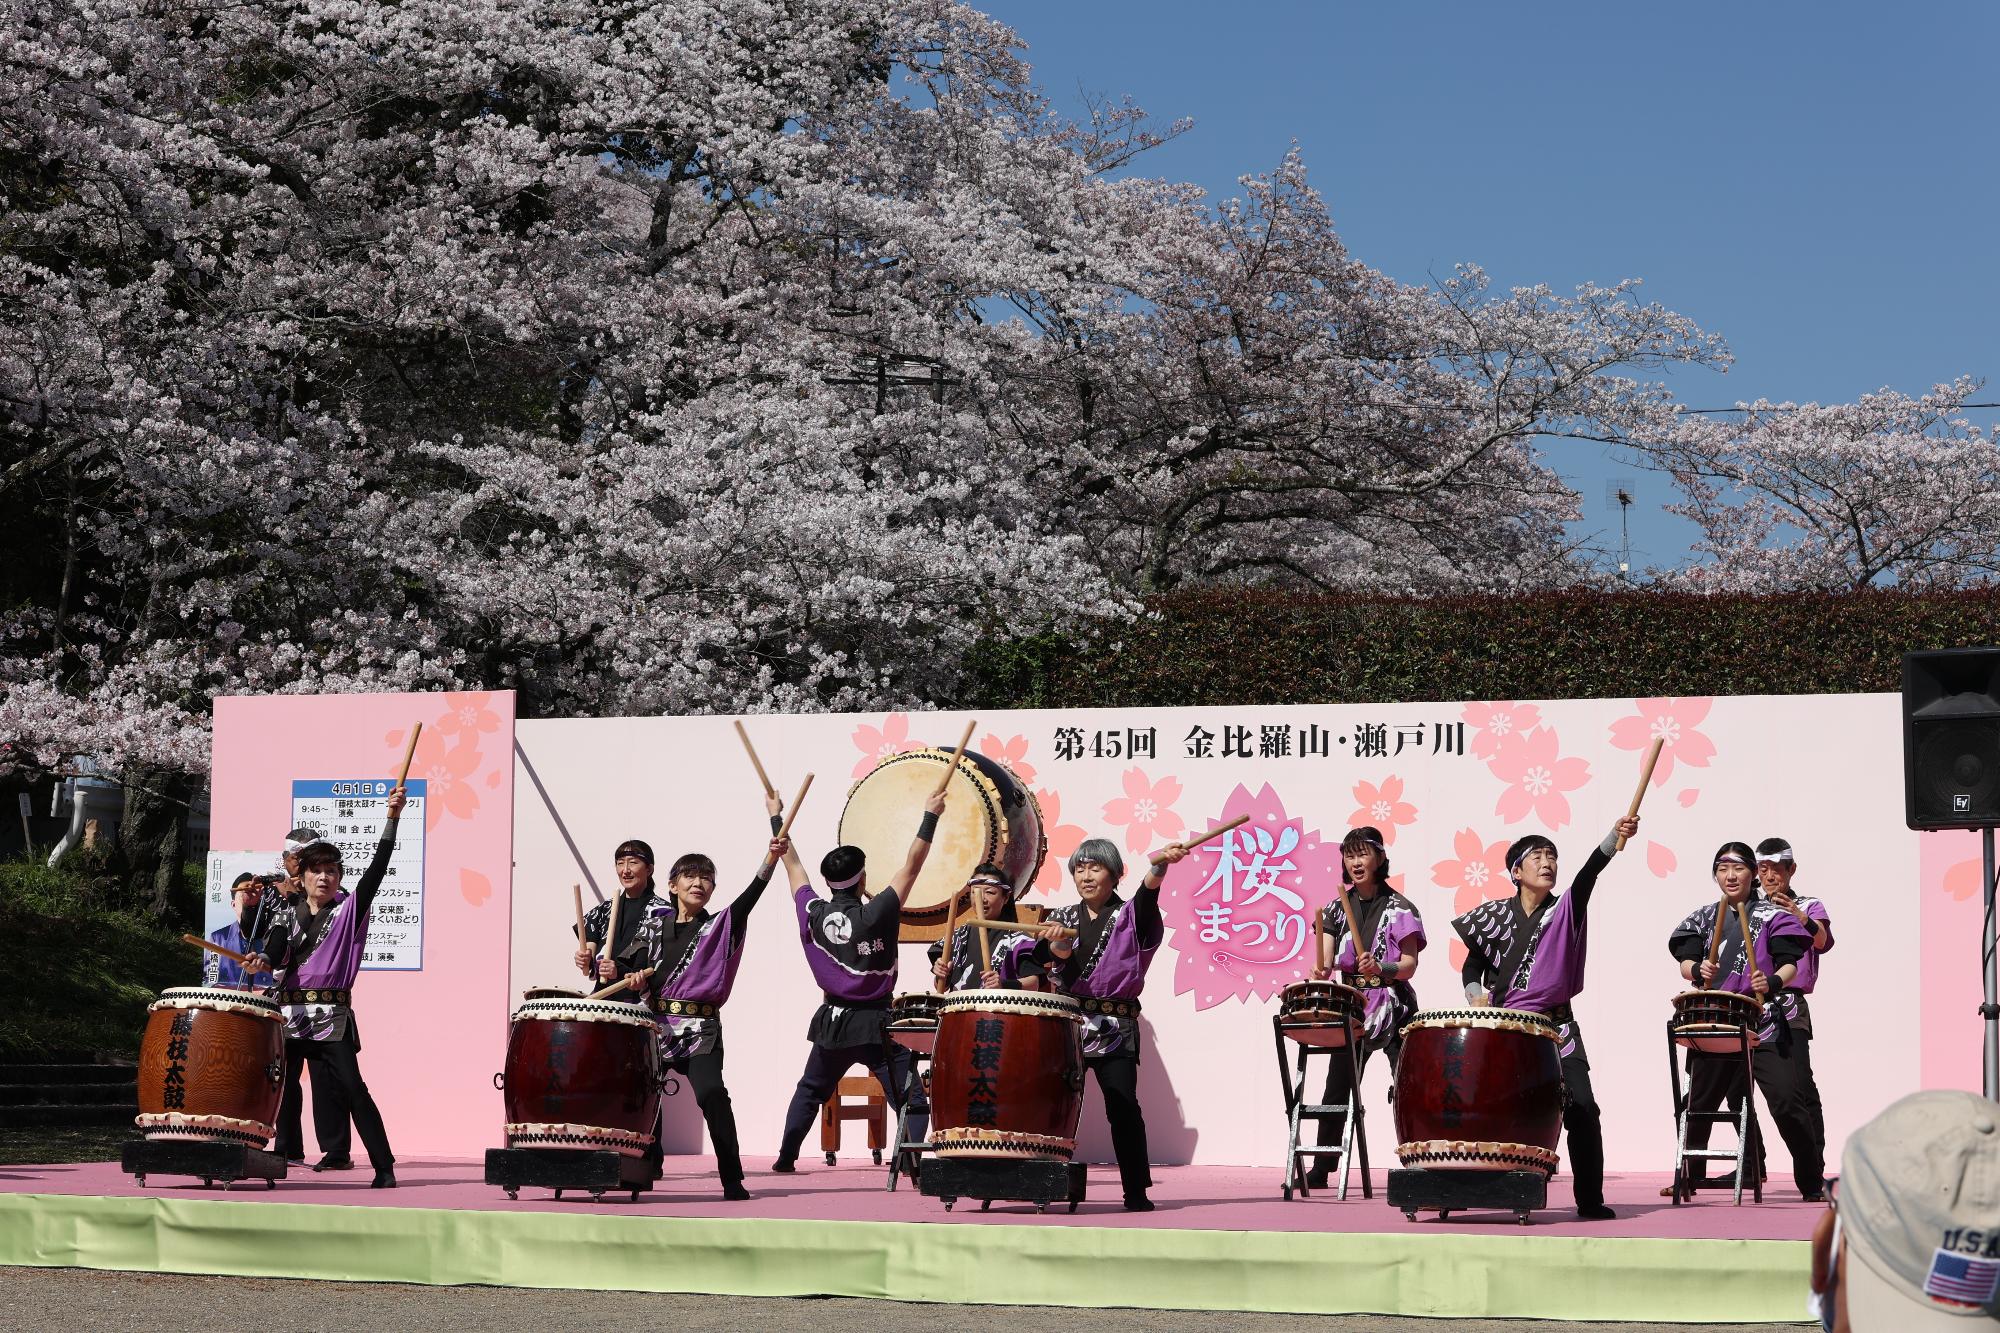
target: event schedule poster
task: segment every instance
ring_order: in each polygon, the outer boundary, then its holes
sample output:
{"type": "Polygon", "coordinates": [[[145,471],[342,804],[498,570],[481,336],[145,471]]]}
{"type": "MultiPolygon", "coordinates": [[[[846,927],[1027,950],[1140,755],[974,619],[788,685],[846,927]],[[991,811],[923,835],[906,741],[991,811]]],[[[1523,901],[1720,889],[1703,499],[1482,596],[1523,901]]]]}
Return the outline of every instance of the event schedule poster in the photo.
{"type": "MultiPolygon", "coordinates": [[[[362,967],[375,970],[420,971],[422,967],[426,809],[426,780],[413,778],[407,782],[408,803],[400,823],[398,840],[373,908],[362,967]]],[[[351,890],[371,861],[387,821],[387,799],[395,784],[392,777],[292,781],[292,818],[294,827],[309,827],[340,848],[345,866],[344,886],[351,890]]]]}

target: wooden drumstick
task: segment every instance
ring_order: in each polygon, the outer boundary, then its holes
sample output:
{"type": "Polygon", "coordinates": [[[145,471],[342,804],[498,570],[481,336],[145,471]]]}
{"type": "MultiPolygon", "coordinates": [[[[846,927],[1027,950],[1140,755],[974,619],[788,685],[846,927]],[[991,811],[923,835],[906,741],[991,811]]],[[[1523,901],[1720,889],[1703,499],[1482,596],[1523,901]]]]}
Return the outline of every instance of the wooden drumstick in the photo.
{"type": "MultiPolygon", "coordinates": [[[[1757,970],[1752,935],[1745,904],[1739,901],[1734,908],[1741,932],[1744,946],[1746,975],[1754,976],[1757,970]]],[[[1756,992],[1761,999],[1766,993],[1765,988],[1758,987],[1756,992]]]]}
{"type": "Polygon", "coordinates": [[[766,795],[775,795],[776,791],[753,745],[741,720],[738,720],[733,724],[766,795]]]}
{"type": "Polygon", "coordinates": [[[982,973],[992,970],[992,955],[989,928],[984,920],[977,921],[982,965],[982,973]]]}
{"type": "Polygon", "coordinates": [[[644,969],[639,972],[628,974],[592,993],[585,998],[592,1000],[600,1000],[627,989],[638,989],[643,986],[651,974],[652,969],[644,969]]]}
{"type": "MultiPolygon", "coordinates": [[[[935,978],[934,986],[935,992],[941,994],[946,992],[954,961],[954,949],[956,933],[959,923],[958,915],[960,895],[954,895],[949,904],[947,928],[942,957],[945,967],[945,977],[935,978]]],[[[964,894],[969,897],[969,890],[964,890],[964,894]]]]}
{"type": "Polygon", "coordinates": [[[584,911],[581,901],[581,893],[580,884],[573,883],[573,895],[576,923],[576,932],[580,948],[585,944],[585,920],[584,911]]]}
{"type": "MultiPolygon", "coordinates": [[[[1627,818],[1637,817],[1662,749],[1664,738],[1655,738],[1649,750],[1638,785],[1629,807],[1627,818]]],[[[1622,834],[1616,841],[1614,851],[1623,851],[1626,845],[1626,839],[1622,834]]]]}
{"type": "Polygon", "coordinates": [[[788,839],[792,826],[800,811],[804,799],[814,780],[814,773],[808,772],[797,794],[776,837],[780,839],[788,839]]]}
{"type": "Polygon", "coordinates": [[[610,957],[617,930],[621,905],[624,894],[623,887],[621,884],[617,893],[613,896],[607,922],[607,932],[599,950],[599,959],[610,957]]]}
{"type": "Polygon", "coordinates": [[[1052,929],[1061,937],[1074,937],[1078,933],[1072,928],[1049,922],[1032,925],[1022,922],[973,917],[962,920],[959,924],[986,930],[1027,933],[1036,933],[1052,929]]]}
{"type": "Polygon", "coordinates": [[[1335,887],[1353,943],[1358,971],[1360,962],[1364,954],[1365,947],[1360,934],[1358,919],[1346,884],[1343,880],[1335,887]]]}
{"type": "Polygon", "coordinates": [[[407,775],[413,761],[414,751],[421,733],[423,724],[419,720],[412,728],[400,766],[395,786],[399,789],[406,787],[407,775]]]}
{"type": "Polygon", "coordinates": [[[968,746],[976,726],[976,719],[966,723],[962,736],[945,769],[944,775],[934,791],[934,795],[944,793],[968,746]]]}
{"type": "Polygon", "coordinates": [[[1322,968],[1331,968],[1325,956],[1324,910],[1320,909],[1313,913],[1315,944],[1313,970],[1317,971],[1322,968]]]}
{"type": "Polygon", "coordinates": [[[240,965],[248,963],[248,956],[244,954],[191,934],[182,934],[181,939],[186,943],[230,959],[240,965]]]}
{"type": "MultiPolygon", "coordinates": [[[[1719,903],[1711,934],[1710,944],[1707,956],[1707,962],[1712,965],[1716,963],[1719,953],[1724,926],[1728,911],[1727,898],[1722,898],[1719,903]]],[[[1702,979],[1698,970],[1695,979],[1698,987],[1707,988],[1711,983],[1702,979]]]]}
{"type": "MultiPolygon", "coordinates": [[[[1213,827],[1198,837],[1180,844],[1191,850],[1204,844],[1248,822],[1252,816],[1245,814],[1221,825],[1213,827]]],[[[1165,855],[1164,851],[1153,855],[1149,860],[1155,865],[1161,864],[1165,855]]]]}

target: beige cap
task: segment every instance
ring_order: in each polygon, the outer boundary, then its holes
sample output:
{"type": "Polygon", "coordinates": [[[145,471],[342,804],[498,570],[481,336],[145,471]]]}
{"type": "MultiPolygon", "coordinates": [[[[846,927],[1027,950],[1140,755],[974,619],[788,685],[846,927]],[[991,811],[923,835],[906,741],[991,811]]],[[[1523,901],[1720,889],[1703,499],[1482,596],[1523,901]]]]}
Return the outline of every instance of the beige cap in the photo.
{"type": "Polygon", "coordinates": [[[2000,1105],[1965,1091],[1934,1090],[1916,1093],[1897,1101],[1848,1139],[1837,1202],[1846,1243],[1841,1273],[1850,1325],[1862,1333],[1948,1329],[1963,1333],[2000,1319],[2000,1105]]]}

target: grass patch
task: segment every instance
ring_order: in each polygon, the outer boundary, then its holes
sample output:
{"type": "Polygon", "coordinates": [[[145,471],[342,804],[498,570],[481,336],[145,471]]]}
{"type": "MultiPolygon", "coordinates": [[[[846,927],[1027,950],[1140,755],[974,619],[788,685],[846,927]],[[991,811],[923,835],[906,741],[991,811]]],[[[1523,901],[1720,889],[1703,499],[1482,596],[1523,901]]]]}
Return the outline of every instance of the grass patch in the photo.
{"type": "Polygon", "coordinates": [[[0,1007],[0,1057],[21,1060],[88,1052],[123,1060],[135,1060],[148,1006],[166,986],[199,984],[200,962],[193,949],[178,940],[183,927],[163,923],[131,910],[103,905],[97,898],[105,883],[83,867],[50,869],[33,860],[0,861],[0,975],[7,979],[8,1004],[0,1007]]]}
{"type": "Polygon", "coordinates": [[[84,1126],[28,1126],[0,1130],[0,1166],[110,1161],[120,1160],[123,1145],[137,1137],[137,1130],[129,1124],[84,1126]]]}

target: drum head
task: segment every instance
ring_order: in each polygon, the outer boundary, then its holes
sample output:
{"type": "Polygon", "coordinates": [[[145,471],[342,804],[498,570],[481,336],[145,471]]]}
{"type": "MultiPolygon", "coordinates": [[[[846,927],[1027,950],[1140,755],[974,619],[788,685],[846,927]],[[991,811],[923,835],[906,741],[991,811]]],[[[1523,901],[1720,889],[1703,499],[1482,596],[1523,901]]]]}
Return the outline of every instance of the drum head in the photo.
{"type": "MultiPolygon", "coordinates": [[[[842,843],[861,847],[867,858],[868,886],[871,892],[882,891],[902,863],[922,817],[923,806],[950,760],[951,751],[931,748],[890,756],[853,786],[841,816],[838,835],[842,843]]],[[[944,909],[982,862],[1006,865],[1009,829],[1000,789],[968,753],[952,773],[946,790],[947,807],[923,868],[905,903],[905,914],[944,909]]]]}

